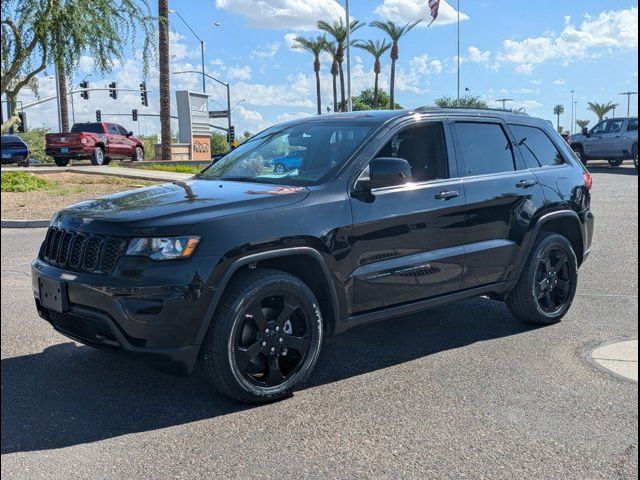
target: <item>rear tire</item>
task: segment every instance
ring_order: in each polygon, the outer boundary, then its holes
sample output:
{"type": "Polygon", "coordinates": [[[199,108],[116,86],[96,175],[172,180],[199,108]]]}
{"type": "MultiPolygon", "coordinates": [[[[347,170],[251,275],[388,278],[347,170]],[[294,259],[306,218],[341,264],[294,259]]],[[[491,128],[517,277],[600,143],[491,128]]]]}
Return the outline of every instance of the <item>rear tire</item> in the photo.
{"type": "Polygon", "coordinates": [[[570,242],[562,235],[544,232],[537,240],[519,280],[515,288],[507,297],[506,304],[511,313],[524,322],[541,325],[548,325],[560,322],[569,310],[574,300],[577,287],[578,273],[578,264],[576,255],[570,242]]]}
{"type": "Polygon", "coordinates": [[[142,147],[138,146],[135,149],[134,156],[133,154],[132,161],[143,161],[144,159],[144,151],[142,147]]]}
{"type": "Polygon", "coordinates": [[[634,145],[632,151],[632,156],[633,162],[637,172],[638,172],[638,146],[636,145],[634,145]]]}
{"type": "Polygon", "coordinates": [[[315,365],[320,351],[323,333],[321,312],[313,292],[300,279],[285,272],[264,269],[244,272],[238,275],[225,290],[222,302],[217,309],[201,349],[201,361],[205,374],[217,390],[225,395],[246,403],[265,403],[286,397],[309,376],[315,365]]]}
{"type": "Polygon", "coordinates": [[[63,167],[68,165],[70,161],[70,159],[69,158],[59,157],[54,157],[54,161],[57,166],[63,167]]]}
{"type": "Polygon", "coordinates": [[[91,157],[91,162],[93,165],[100,166],[105,165],[109,163],[106,159],[104,150],[100,147],[95,147],[93,153],[91,157]]]}
{"type": "Polygon", "coordinates": [[[618,167],[622,165],[623,164],[623,160],[621,159],[609,159],[608,162],[611,167],[618,167]]]}

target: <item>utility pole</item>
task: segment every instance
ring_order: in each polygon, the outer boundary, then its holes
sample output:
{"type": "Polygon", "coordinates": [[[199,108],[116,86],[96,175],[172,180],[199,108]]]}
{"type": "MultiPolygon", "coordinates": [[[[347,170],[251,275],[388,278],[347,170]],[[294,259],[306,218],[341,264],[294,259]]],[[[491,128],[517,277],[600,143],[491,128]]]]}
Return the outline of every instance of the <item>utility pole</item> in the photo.
{"type": "Polygon", "coordinates": [[[574,132],[575,116],[575,109],[574,111],[575,104],[574,102],[575,90],[571,90],[571,122],[570,133],[572,136],[574,132]]]}
{"type": "Polygon", "coordinates": [[[628,101],[627,116],[628,117],[630,116],[631,96],[634,95],[638,95],[638,92],[635,92],[630,91],[621,93],[619,94],[627,96],[628,101]]]}
{"type": "Polygon", "coordinates": [[[350,29],[350,15],[349,0],[345,0],[346,23],[347,35],[346,39],[347,57],[347,111],[351,112],[353,107],[352,103],[351,84],[351,52],[350,29]]]}
{"type": "Polygon", "coordinates": [[[461,45],[460,12],[460,0],[457,0],[457,105],[460,106],[461,95],[461,74],[460,70],[461,64],[461,45]]]}
{"type": "Polygon", "coordinates": [[[513,99],[509,98],[500,98],[502,99],[497,99],[494,101],[498,102],[502,102],[502,110],[506,110],[506,102],[510,102],[514,101],[513,99]]]}

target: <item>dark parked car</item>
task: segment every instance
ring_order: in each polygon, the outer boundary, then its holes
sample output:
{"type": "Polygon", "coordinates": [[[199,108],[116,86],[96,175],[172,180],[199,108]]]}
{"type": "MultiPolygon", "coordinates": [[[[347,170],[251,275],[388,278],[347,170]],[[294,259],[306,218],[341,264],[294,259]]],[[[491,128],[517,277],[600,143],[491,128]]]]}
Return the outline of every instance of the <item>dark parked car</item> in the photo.
{"type": "Polygon", "coordinates": [[[81,203],[56,213],[32,268],[33,290],[39,314],[63,334],[91,346],[127,352],[174,372],[189,373],[199,357],[207,376],[220,391],[244,402],[262,402],[284,397],[303,381],[315,366],[323,338],[362,325],[481,295],[504,301],[517,319],[538,324],[559,323],[574,301],[579,268],[590,253],[594,220],[590,208],[591,177],[566,143],[547,122],[520,114],[483,110],[421,108],[414,111],[371,112],[323,116],[277,125],[255,136],[188,181],[146,188],[81,203]],[[299,168],[279,174],[264,163],[282,154],[283,148],[297,151],[303,160],[299,168]]]}
{"type": "Polygon", "coordinates": [[[577,155],[586,166],[588,161],[601,159],[607,160],[612,167],[618,167],[626,160],[631,159],[638,168],[638,117],[630,118],[617,118],[604,120],[589,130],[585,128],[582,133],[571,137],[570,144],[577,155]]]}
{"type": "Polygon", "coordinates": [[[142,141],[135,137],[132,132],[128,131],[119,124],[104,122],[74,123],[70,132],[45,134],[46,146],[45,150],[47,155],[52,157],[57,166],[66,166],[73,159],[90,159],[93,165],[106,165],[112,160],[126,160],[139,161],[144,160],[144,147],[142,141]]]}
{"type": "Polygon", "coordinates": [[[1,164],[10,164],[14,163],[28,165],[29,150],[28,146],[20,137],[13,135],[0,135],[1,153],[1,164]]]}

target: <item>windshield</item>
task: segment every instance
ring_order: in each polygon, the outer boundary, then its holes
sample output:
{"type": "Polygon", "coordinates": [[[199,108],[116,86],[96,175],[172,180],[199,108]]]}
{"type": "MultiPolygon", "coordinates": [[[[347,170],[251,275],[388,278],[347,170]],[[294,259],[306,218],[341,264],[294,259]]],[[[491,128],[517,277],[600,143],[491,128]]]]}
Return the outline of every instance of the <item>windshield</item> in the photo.
{"type": "Polygon", "coordinates": [[[197,178],[305,186],[320,183],[348,159],[371,133],[376,126],[372,124],[324,123],[308,122],[284,127],[276,126],[247,141],[199,174],[197,178]]]}

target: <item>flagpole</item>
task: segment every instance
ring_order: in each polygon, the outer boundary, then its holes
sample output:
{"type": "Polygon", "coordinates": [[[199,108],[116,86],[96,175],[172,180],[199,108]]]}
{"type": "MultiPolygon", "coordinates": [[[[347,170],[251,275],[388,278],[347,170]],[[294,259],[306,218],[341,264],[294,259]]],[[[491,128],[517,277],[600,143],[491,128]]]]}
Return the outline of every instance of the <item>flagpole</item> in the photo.
{"type": "Polygon", "coordinates": [[[350,17],[349,0],[345,0],[346,22],[347,34],[346,38],[347,66],[347,104],[346,108],[348,112],[352,111],[351,79],[351,53],[350,30],[350,17]]]}
{"type": "Polygon", "coordinates": [[[460,70],[461,60],[460,56],[461,52],[460,39],[460,0],[457,0],[457,95],[458,107],[460,104],[460,93],[461,83],[460,70]]]}

